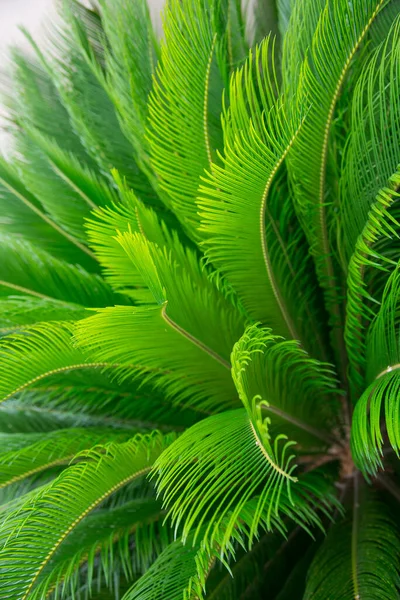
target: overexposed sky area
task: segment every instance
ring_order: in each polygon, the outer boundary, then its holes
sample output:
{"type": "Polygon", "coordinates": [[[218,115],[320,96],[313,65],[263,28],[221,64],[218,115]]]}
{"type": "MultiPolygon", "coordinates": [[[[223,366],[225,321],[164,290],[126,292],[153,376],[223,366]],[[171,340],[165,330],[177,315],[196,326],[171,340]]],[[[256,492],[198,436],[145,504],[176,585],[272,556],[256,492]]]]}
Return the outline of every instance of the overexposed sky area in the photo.
{"type": "Polygon", "coordinates": [[[23,37],[18,28],[19,24],[25,27],[33,34],[38,33],[40,29],[40,25],[45,17],[51,13],[54,5],[54,0],[0,0],[0,48],[1,60],[4,61],[4,52],[8,45],[18,43],[23,43],[23,37]]]}
{"type": "MultiPolygon", "coordinates": [[[[23,35],[19,28],[21,26],[25,27],[33,36],[37,40],[40,42],[42,28],[45,21],[49,24],[56,14],[55,8],[57,0],[0,0],[0,72],[6,68],[8,51],[8,47],[12,45],[20,45],[28,47],[23,35]]],[[[149,0],[150,9],[158,30],[160,27],[160,15],[164,1],[162,0],[149,0]]],[[[1,105],[0,99],[0,151],[7,151],[9,139],[7,135],[2,128],[4,125],[4,109],[1,105]]]]}

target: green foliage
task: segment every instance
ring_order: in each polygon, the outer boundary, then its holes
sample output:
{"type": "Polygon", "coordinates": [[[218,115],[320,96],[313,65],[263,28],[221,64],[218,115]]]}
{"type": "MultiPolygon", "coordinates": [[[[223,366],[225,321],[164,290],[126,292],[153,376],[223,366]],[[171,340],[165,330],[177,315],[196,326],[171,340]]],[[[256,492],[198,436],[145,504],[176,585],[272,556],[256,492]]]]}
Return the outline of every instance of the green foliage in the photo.
{"type": "Polygon", "coordinates": [[[167,0],[160,40],[145,0],[59,0],[59,14],[40,45],[26,32],[31,50],[12,49],[10,63],[0,82],[12,142],[6,156],[0,156],[0,600],[251,600],[267,597],[273,600],[391,600],[400,597],[399,462],[400,416],[400,166],[400,6],[398,0],[259,0],[244,9],[238,0],[167,0]]]}

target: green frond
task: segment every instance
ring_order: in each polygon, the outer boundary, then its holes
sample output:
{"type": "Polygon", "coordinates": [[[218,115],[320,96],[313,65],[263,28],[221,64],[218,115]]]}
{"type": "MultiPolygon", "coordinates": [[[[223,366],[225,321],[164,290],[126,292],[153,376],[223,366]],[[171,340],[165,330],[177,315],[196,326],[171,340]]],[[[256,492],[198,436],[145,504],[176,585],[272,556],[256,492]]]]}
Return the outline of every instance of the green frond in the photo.
{"type": "Polygon", "coordinates": [[[400,432],[398,415],[399,411],[399,383],[400,345],[398,313],[400,286],[400,275],[397,268],[390,277],[385,288],[381,304],[375,318],[370,326],[366,342],[366,381],[368,386],[358,400],[354,411],[351,440],[353,456],[356,463],[364,472],[375,474],[382,465],[382,460],[384,440],[381,423],[383,416],[388,441],[398,455],[400,447],[400,432]]]}
{"type": "Polygon", "coordinates": [[[23,333],[6,336],[0,339],[0,360],[2,375],[0,382],[0,397],[2,401],[45,378],[72,368],[84,368],[86,361],[81,352],[72,346],[72,326],[69,322],[40,323],[25,329],[23,333]]]}
{"type": "Polygon", "coordinates": [[[334,197],[330,173],[330,138],[336,105],[353,60],[380,10],[384,6],[385,0],[362,0],[356,7],[344,0],[333,1],[329,0],[320,13],[316,2],[312,14],[321,13],[300,75],[298,96],[291,102],[296,103],[300,100],[311,105],[298,137],[288,158],[291,178],[294,184],[294,199],[301,222],[307,236],[315,261],[320,284],[325,292],[325,302],[331,318],[331,325],[335,331],[334,343],[338,357],[343,362],[343,345],[340,329],[343,318],[341,311],[342,299],[335,256],[336,252],[335,243],[336,226],[332,204],[334,197]],[[353,27],[347,26],[350,21],[353,27]]]}
{"type": "Polygon", "coordinates": [[[96,12],[86,8],[77,2],[63,2],[60,13],[61,22],[52,26],[46,49],[46,59],[33,41],[31,42],[51,76],[63,103],[69,115],[73,129],[77,132],[87,152],[97,164],[101,172],[110,178],[110,170],[115,168],[123,175],[143,200],[157,203],[154,193],[146,177],[140,170],[134,160],[134,149],[121,129],[113,103],[89,66],[75,31],[76,17],[81,21],[81,34],[85,36],[88,44],[94,46],[103,61],[106,40],[100,18],[96,12]]]}
{"type": "Polygon", "coordinates": [[[399,531],[384,502],[358,490],[358,483],[356,482],[353,511],[344,521],[333,526],[328,533],[326,540],[319,549],[308,573],[306,590],[304,600],[324,600],[331,598],[337,600],[352,600],[356,598],[369,598],[378,600],[393,600],[400,597],[399,590],[400,578],[397,558],[400,547],[399,531]]]}
{"type": "Polygon", "coordinates": [[[170,442],[171,438],[162,438],[159,433],[149,436],[138,436],[125,443],[100,446],[82,454],[82,460],[64,471],[54,482],[46,486],[5,519],[0,526],[0,572],[2,576],[2,594],[6,596],[11,594],[15,600],[25,600],[35,593],[35,587],[39,585],[45,569],[64,541],[86,516],[107,498],[128,483],[146,474],[156,458],[165,446],[170,442]],[[12,570],[8,568],[10,555],[15,557],[12,570]]]}
{"type": "Polygon", "coordinates": [[[400,169],[389,179],[388,186],[381,189],[372,205],[362,232],[357,240],[354,251],[349,263],[348,278],[348,288],[346,312],[346,324],[344,332],[350,367],[349,372],[354,399],[355,401],[365,385],[367,354],[367,343],[366,338],[371,322],[377,314],[382,293],[382,286],[372,287],[376,283],[377,275],[382,274],[385,280],[392,270],[392,278],[397,279],[396,270],[397,266],[396,243],[399,237],[398,231],[399,223],[397,216],[391,210],[392,205],[396,202],[399,196],[398,190],[400,186],[400,169]],[[385,242],[394,249],[394,253],[387,253],[383,246],[385,242]]]}
{"type": "Polygon", "coordinates": [[[110,204],[119,200],[118,195],[114,188],[107,179],[102,176],[97,170],[86,164],[79,161],[76,154],[64,149],[52,138],[43,136],[39,131],[28,129],[29,136],[45,155],[53,170],[67,185],[72,190],[77,193],[90,209],[95,209],[99,206],[110,204]]]}
{"type": "Polygon", "coordinates": [[[117,441],[125,441],[128,437],[127,433],[115,433],[111,435],[109,430],[83,429],[67,429],[42,435],[33,434],[29,435],[24,434],[22,441],[20,436],[13,434],[6,436],[0,436],[1,443],[0,448],[0,487],[6,486],[44,470],[57,465],[67,465],[80,452],[100,444],[110,442],[112,437],[117,441]],[[10,444],[17,447],[10,447],[10,444]]]}
{"type": "Polygon", "coordinates": [[[110,368],[108,375],[97,368],[86,367],[81,370],[71,370],[58,376],[53,375],[48,380],[42,379],[33,386],[0,405],[0,431],[9,432],[30,432],[51,431],[68,427],[108,427],[111,431],[115,429],[135,429],[146,430],[159,429],[163,431],[178,430],[191,425],[204,416],[193,409],[184,409],[178,405],[174,407],[161,391],[157,391],[150,385],[146,386],[140,380],[134,381],[128,378],[124,384],[119,385],[112,376],[114,369],[110,368]]]}
{"type": "Polygon", "coordinates": [[[400,28],[400,17],[397,16],[385,41],[380,44],[372,54],[362,71],[354,91],[352,102],[351,127],[343,161],[343,167],[340,181],[341,241],[343,245],[343,257],[347,263],[352,256],[358,237],[362,235],[372,206],[378,193],[387,186],[390,179],[396,171],[400,161],[400,154],[398,150],[400,131],[396,105],[399,101],[396,93],[397,85],[400,80],[400,49],[398,43],[400,28]]]}
{"type": "Polygon", "coordinates": [[[82,319],[87,315],[87,311],[79,305],[74,304],[51,299],[39,298],[32,296],[13,296],[6,298],[0,298],[0,336],[17,331],[27,326],[46,321],[70,321],[82,319]]]}
{"type": "Polygon", "coordinates": [[[0,234],[0,239],[2,254],[2,260],[0,264],[0,296],[13,295],[20,293],[44,299],[65,301],[89,307],[110,305],[114,303],[116,299],[110,287],[104,282],[100,276],[88,272],[79,265],[71,265],[66,262],[55,258],[47,252],[40,249],[26,240],[15,236],[0,234]]]}
{"type": "Polygon", "coordinates": [[[163,389],[166,395],[175,405],[179,404],[206,411],[220,411],[227,407],[238,405],[237,395],[230,374],[230,365],[210,348],[192,336],[168,317],[168,303],[161,306],[147,307],[128,307],[118,306],[105,309],[77,324],[75,335],[79,347],[83,348],[95,362],[117,364],[120,369],[120,377],[139,377],[143,381],[151,383],[158,388],[163,389]],[[116,334],[119,341],[118,346],[114,343],[116,334]]]}
{"type": "Polygon", "coordinates": [[[54,600],[70,595],[79,597],[80,582],[89,582],[88,589],[91,593],[98,585],[97,580],[104,581],[103,585],[111,591],[118,588],[118,578],[122,575],[131,581],[137,573],[145,571],[167,544],[169,540],[168,530],[161,523],[164,514],[158,501],[151,498],[131,500],[121,506],[98,510],[81,521],[61,545],[52,559],[44,570],[34,591],[29,597],[33,600],[48,597],[54,600]]]}
{"type": "Polygon", "coordinates": [[[183,247],[177,238],[172,237],[162,250],[155,244],[147,241],[143,235],[127,232],[116,237],[135,266],[146,286],[151,292],[155,302],[159,305],[166,303],[165,312],[166,321],[172,320],[184,334],[183,330],[188,333],[187,337],[196,338],[203,347],[207,347],[217,360],[227,364],[233,344],[243,332],[244,325],[242,315],[224,295],[225,290],[223,286],[218,287],[216,281],[209,277],[207,270],[202,268],[195,250],[183,247]]]}
{"type": "MultiPolygon", "coordinates": [[[[268,533],[261,536],[247,553],[240,548],[235,552],[235,561],[229,565],[230,570],[221,569],[217,562],[207,581],[206,596],[207,600],[246,600],[267,594],[280,600],[286,599],[283,595],[284,591],[291,579],[298,564],[303,565],[302,559],[298,562],[299,552],[304,553],[308,559],[309,550],[315,545],[309,535],[299,527],[293,527],[285,540],[279,533],[268,533]]],[[[301,599],[304,590],[298,587],[287,600],[301,599]]]]}
{"type": "Polygon", "coordinates": [[[161,47],[161,56],[149,101],[149,115],[148,136],[151,153],[151,163],[160,182],[163,200],[172,209],[190,236],[197,241],[201,238],[198,231],[199,219],[195,200],[200,180],[205,168],[209,168],[217,150],[221,148],[221,132],[220,115],[222,107],[221,97],[225,74],[219,68],[226,70],[221,49],[225,41],[225,32],[219,28],[218,15],[231,2],[216,3],[212,0],[196,0],[184,7],[176,0],[169,0],[164,15],[164,29],[165,41],[161,47]],[[191,85],[186,85],[190,78],[191,85]]]}
{"type": "Polygon", "coordinates": [[[0,223],[0,231],[21,235],[43,248],[53,253],[58,257],[79,263],[93,272],[97,267],[94,255],[90,252],[86,245],[62,227],[48,214],[35,196],[24,186],[16,165],[7,162],[4,158],[0,157],[0,207],[5,206],[0,223]],[[31,226],[37,227],[37,236],[33,236],[31,226]],[[17,229],[18,218],[21,218],[21,230],[17,229]]]}
{"type": "MultiPolygon", "coordinates": [[[[308,294],[314,287],[312,267],[306,254],[299,252],[302,236],[289,196],[289,192],[279,173],[286,156],[290,150],[301,126],[301,115],[288,116],[281,97],[275,97],[277,84],[269,65],[270,41],[268,37],[248,60],[245,66],[232,77],[230,88],[231,103],[224,116],[224,137],[225,153],[222,166],[213,165],[209,176],[200,189],[199,209],[202,221],[201,228],[205,236],[204,247],[208,258],[222,273],[232,285],[250,316],[273,328],[275,332],[289,338],[299,339],[306,345],[314,346],[319,334],[306,339],[310,327],[316,327],[318,311],[315,305],[315,294],[308,294]],[[302,292],[303,281],[308,293],[302,292]]],[[[315,352],[320,355],[323,350],[319,347],[315,352]]]]}
{"type": "Polygon", "coordinates": [[[184,542],[192,529],[196,538],[200,533],[201,527],[210,520],[205,535],[211,546],[223,523],[224,538],[219,541],[222,553],[227,546],[241,511],[261,487],[262,492],[255,507],[249,534],[251,544],[264,512],[269,526],[272,520],[278,519],[281,494],[287,495],[291,501],[290,490],[297,479],[293,474],[295,467],[290,443],[281,436],[270,442],[265,431],[262,436],[245,410],[241,409],[209,417],[194,426],[181,435],[160,457],[155,464],[155,470],[158,475],[157,488],[169,510],[169,514],[176,531],[182,528],[184,542]]]}
{"type": "MultiPolygon", "coordinates": [[[[326,0],[304,0],[300,2],[296,0],[292,0],[290,14],[290,18],[287,22],[287,28],[282,41],[282,82],[284,92],[290,102],[299,90],[302,73],[302,66],[309,51],[316,28],[322,11],[326,5],[326,0]]],[[[288,0],[277,0],[277,1],[288,16],[287,8],[288,0]]]]}
{"type": "Polygon", "coordinates": [[[100,4],[100,12],[102,24],[108,44],[104,51],[104,65],[97,65],[95,54],[88,49],[87,56],[89,61],[113,102],[119,118],[122,129],[132,145],[137,161],[148,175],[152,185],[156,185],[149,163],[149,144],[145,137],[146,122],[148,117],[148,97],[151,90],[159,53],[158,41],[153,30],[148,7],[145,1],[141,0],[134,5],[123,0],[118,0],[111,5],[107,2],[102,0],[100,4]]]}
{"type": "Polygon", "coordinates": [[[3,74],[1,82],[1,92],[14,126],[12,130],[13,134],[19,128],[33,130],[45,137],[52,140],[67,152],[73,153],[80,162],[93,168],[96,164],[92,160],[82,144],[79,135],[72,128],[68,113],[61,100],[56,87],[49,72],[41,60],[42,55],[36,57],[17,48],[11,48],[11,63],[7,73],[3,74]]]}
{"type": "Polygon", "coordinates": [[[138,304],[148,304],[152,302],[151,295],[144,285],[140,275],[129,257],[117,240],[118,233],[122,234],[129,231],[138,232],[141,228],[137,210],[121,205],[114,205],[110,207],[100,208],[93,212],[91,220],[87,222],[87,228],[89,244],[94,250],[103,269],[105,278],[115,290],[132,298],[138,304]]]}
{"type": "Polygon", "coordinates": [[[329,430],[335,427],[335,421],[338,415],[337,381],[330,365],[321,363],[309,357],[296,341],[286,341],[272,334],[270,330],[253,325],[248,328],[240,340],[235,344],[232,354],[232,374],[240,397],[250,416],[256,406],[260,416],[264,410],[270,423],[280,429],[290,427],[292,435],[311,434],[311,442],[314,446],[317,439],[329,444],[329,430]],[[321,424],[327,429],[324,433],[321,424]]]}
{"type": "MultiPolygon", "coordinates": [[[[214,598],[213,593],[205,590],[208,577],[216,566],[222,567],[224,575],[228,569],[227,577],[235,576],[235,570],[231,568],[231,561],[235,561],[238,550],[247,549],[249,533],[252,527],[254,513],[259,499],[255,498],[242,506],[234,527],[230,532],[231,538],[227,539],[226,528],[230,524],[231,513],[226,514],[219,530],[215,530],[213,539],[207,539],[207,530],[210,524],[204,523],[195,534],[191,533],[183,544],[180,538],[173,544],[167,547],[150,569],[135,583],[130,591],[124,596],[125,600],[132,600],[138,598],[152,600],[161,597],[166,600],[174,600],[181,597],[189,599],[195,595],[198,599],[214,598]]],[[[315,473],[308,482],[304,481],[304,489],[293,494],[298,507],[298,519],[306,527],[306,523],[320,526],[320,521],[311,508],[307,505],[307,501],[315,504],[315,499],[307,498],[307,486],[310,485],[309,492],[318,478],[315,473]]],[[[265,512],[260,518],[260,528],[264,531],[270,527],[271,523],[269,518],[265,512]]],[[[290,502],[287,496],[282,502],[282,508],[291,518],[290,502]]],[[[279,519],[273,516],[272,521],[274,526],[280,528],[279,519]]],[[[327,493],[327,487],[322,485],[319,492],[327,493]]],[[[254,547],[256,549],[259,541],[255,541],[254,547]]],[[[216,598],[221,597],[217,593],[216,598]]]]}

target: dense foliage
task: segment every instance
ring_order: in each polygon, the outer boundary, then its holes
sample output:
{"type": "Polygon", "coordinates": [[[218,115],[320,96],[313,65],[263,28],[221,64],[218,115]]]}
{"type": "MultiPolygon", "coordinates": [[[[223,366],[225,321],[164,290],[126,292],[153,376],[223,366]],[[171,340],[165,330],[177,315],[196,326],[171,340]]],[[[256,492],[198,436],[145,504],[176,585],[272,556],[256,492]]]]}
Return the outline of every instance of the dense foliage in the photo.
{"type": "Polygon", "coordinates": [[[277,600],[393,600],[400,597],[400,465],[400,209],[400,3],[396,0],[260,0],[243,15],[238,0],[169,0],[164,13],[163,36],[159,41],[144,0],[99,0],[90,8],[69,0],[60,5],[61,20],[52,24],[40,49],[28,35],[31,51],[13,50],[11,64],[1,81],[12,144],[7,156],[0,159],[0,494],[0,600],[91,599],[156,600],[230,600],[267,598],[277,600]]]}

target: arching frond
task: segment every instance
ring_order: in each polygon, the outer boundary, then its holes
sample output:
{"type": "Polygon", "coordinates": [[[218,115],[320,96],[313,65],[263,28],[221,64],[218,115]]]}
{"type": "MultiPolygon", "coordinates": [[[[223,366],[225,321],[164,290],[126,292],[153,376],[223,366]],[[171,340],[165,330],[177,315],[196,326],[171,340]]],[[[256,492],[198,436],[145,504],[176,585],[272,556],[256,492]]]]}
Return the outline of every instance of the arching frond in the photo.
{"type": "Polygon", "coordinates": [[[209,521],[206,534],[211,545],[223,523],[224,537],[219,542],[223,551],[227,545],[234,529],[241,510],[261,487],[262,493],[258,499],[250,529],[250,542],[256,533],[263,513],[267,514],[266,520],[269,524],[278,517],[282,492],[290,498],[291,487],[297,480],[293,473],[295,469],[290,444],[281,436],[270,443],[266,432],[261,436],[255,423],[243,408],[229,413],[223,413],[205,419],[188,430],[160,456],[155,466],[158,475],[157,490],[163,494],[164,503],[170,510],[169,514],[176,531],[182,528],[184,542],[192,529],[199,535],[202,526],[209,521]]]}
{"type": "Polygon", "coordinates": [[[79,135],[86,150],[104,174],[109,176],[110,169],[115,168],[127,179],[132,187],[145,201],[154,202],[155,196],[147,179],[141,172],[133,158],[133,148],[122,131],[112,102],[87,63],[86,59],[75,34],[75,18],[80,19],[82,35],[86,36],[88,45],[93,45],[103,61],[104,51],[103,45],[106,41],[99,16],[96,12],[85,7],[77,2],[63,3],[60,13],[61,18],[56,25],[52,22],[52,32],[49,37],[45,58],[35,44],[33,45],[51,76],[70,118],[73,128],[79,135]]]}
{"type": "Polygon", "coordinates": [[[329,144],[333,118],[340,93],[353,59],[383,5],[385,0],[362,0],[356,8],[345,0],[334,2],[329,0],[320,14],[317,26],[311,42],[310,49],[303,65],[299,82],[300,86],[299,94],[303,101],[310,102],[311,106],[289,159],[290,174],[294,184],[294,199],[314,257],[320,284],[325,292],[326,305],[330,313],[332,326],[336,330],[334,341],[338,359],[343,364],[343,344],[340,329],[343,318],[341,311],[342,300],[336,264],[332,257],[335,253],[333,212],[330,207],[333,200],[328,166],[329,144]],[[350,21],[353,27],[347,26],[350,21]]]}
{"type": "Polygon", "coordinates": [[[161,55],[152,92],[149,101],[149,121],[148,136],[151,152],[151,163],[160,181],[164,201],[171,207],[192,238],[199,240],[197,207],[195,201],[200,180],[205,168],[209,168],[216,150],[221,148],[221,135],[220,114],[222,106],[221,97],[226,68],[221,47],[225,33],[221,28],[218,12],[231,1],[216,4],[213,0],[196,0],[183,8],[178,0],[170,0],[165,11],[164,22],[165,43],[161,45],[161,55]],[[191,85],[186,85],[190,77],[191,85]]]}
{"type": "Polygon", "coordinates": [[[343,245],[343,258],[347,262],[352,255],[359,235],[363,235],[370,211],[380,190],[386,187],[390,179],[396,171],[400,162],[399,142],[400,138],[400,125],[397,106],[400,102],[396,92],[400,78],[400,50],[398,42],[400,31],[400,15],[393,22],[388,38],[376,48],[362,72],[353,95],[352,104],[352,125],[343,161],[343,168],[340,182],[341,192],[340,204],[341,218],[341,241],[343,245]]]}
{"type": "Polygon", "coordinates": [[[42,247],[69,261],[76,261],[93,272],[97,267],[94,256],[83,242],[58,224],[52,217],[48,215],[39,201],[26,187],[23,183],[15,164],[8,163],[0,156],[0,185],[2,198],[1,205],[8,204],[1,216],[5,226],[1,227],[2,231],[22,234],[42,247]],[[38,227],[38,238],[25,232],[30,224],[38,227]],[[16,231],[16,219],[22,217],[21,230],[16,231]]]}
{"type": "Polygon", "coordinates": [[[279,426],[293,426],[294,434],[304,432],[311,434],[313,445],[318,439],[327,444],[329,433],[321,431],[321,422],[329,431],[333,427],[338,414],[337,385],[332,367],[310,358],[304,350],[295,341],[285,341],[273,335],[270,330],[251,325],[235,345],[232,354],[233,376],[239,395],[249,414],[253,411],[255,405],[268,416],[269,420],[279,426]]]}
{"type": "Polygon", "coordinates": [[[87,315],[87,311],[79,305],[50,299],[38,298],[34,296],[13,296],[6,298],[0,298],[0,335],[8,334],[23,328],[27,325],[31,325],[39,322],[48,321],[78,320],[83,318],[87,315]]]}
{"type": "Polygon", "coordinates": [[[15,600],[25,600],[34,592],[45,569],[64,541],[86,516],[112,494],[128,483],[147,473],[155,459],[171,439],[156,434],[151,436],[137,436],[127,443],[101,446],[83,454],[81,462],[68,468],[52,483],[46,486],[5,519],[0,526],[0,571],[2,578],[2,587],[1,592],[5,597],[11,594],[15,600]],[[12,570],[8,568],[10,554],[15,557],[12,570]],[[36,531],[33,539],[31,531],[36,531]]]}
{"type": "Polygon", "coordinates": [[[275,95],[277,84],[273,73],[269,74],[269,37],[248,59],[244,68],[237,72],[231,80],[230,94],[234,99],[224,116],[224,135],[225,153],[222,166],[214,165],[209,176],[200,191],[199,208],[202,221],[201,230],[205,233],[206,256],[224,274],[235,290],[251,317],[273,328],[275,332],[289,338],[300,339],[305,346],[312,346],[318,355],[324,352],[318,345],[318,334],[310,336],[310,343],[306,336],[311,327],[315,327],[318,319],[318,310],[315,304],[316,295],[303,294],[301,287],[306,278],[307,291],[314,289],[313,272],[308,256],[299,252],[302,236],[285,183],[278,174],[301,126],[301,114],[287,116],[282,98],[275,95]]]}
{"type": "MultiPolygon", "coordinates": [[[[396,172],[390,179],[388,186],[380,190],[370,211],[363,230],[357,241],[354,251],[349,263],[348,284],[348,295],[347,299],[345,337],[350,366],[349,373],[353,391],[354,400],[356,400],[365,383],[367,355],[366,336],[371,322],[379,309],[381,289],[373,289],[366,278],[366,274],[383,274],[385,278],[389,272],[397,267],[396,247],[394,242],[399,238],[397,230],[399,226],[398,218],[390,209],[397,200],[399,196],[398,190],[400,186],[400,170],[396,172]],[[386,253],[383,248],[378,245],[385,241],[389,246],[393,246],[394,253],[386,253]]],[[[373,276],[368,279],[373,282],[373,276]]]]}
{"type": "MultiPolygon", "coordinates": [[[[195,535],[190,534],[183,545],[181,538],[173,544],[167,547],[150,569],[136,582],[124,597],[125,600],[155,600],[160,597],[166,600],[173,600],[179,597],[190,599],[194,595],[201,600],[209,597],[214,598],[213,594],[206,593],[206,583],[212,569],[216,564],[222,566],[224,573],[227,567],[229,575],[234,575],[229,566],[230,560],[235,559],[238,547],[247,548],[248,534],[252,527],[254,514],[257,504],[257,498],[243,505],[235,525],[230,531],[231,539],[227,538],[225,527],[230,524],[231,513],[226,514],[220,529],[214,531],[214,538],[207,540],[207,523],[200,527],[195,535]]],[[[295,493],[294,498],[298,502],[299,518],[304,526],[309,519],[314,524],[318,524],[318,519],[310,508],[304,509],[306,505],[300,491],[299,495],[295,493]]],[[[272,523],[265,512],[260,518],[261,529],[268,529],[272,523]]],[[[290,502],[287,497],[282,502],[283,510],[289,510],[290,502]]],[[[279,518],[272,516],[273,526],[279,526],[279,518]]],[[[306,482],[303,492],[308,488],[306,482]]],[[[214,597],[219,598],[218,594],[214,597]]]]}
{"type": "Polygon", "coordinates": [[[121,574],[132,580],[137,573],[146,570],[150,564],[164,548],[169,540],[168,530],[162,526],[161,521],[164,515],[159,502],[151,498],[145,498],[130,501],[119,506],[96,511],[82,520],[61,545],[52,559],[44,570],[34,591],[30,596],[34,600],[49,597],[54,600],[77,594],[81,582],[88,582],[88,590],[93,591],[97,587],[96,574],[103,575],[105,585],[111,592],[114,587],[118,589],[116,582],[121,574]]]}
{"type": "Polygon", "coordinates": [[[234,406],[238,404],[236,393],[230,374],[230,365],[203,344],[168,318],[167,311],[167,303],[160,306],[141,308],[119,306],[105,309],[77,324],[75,335],[79,346],[85,349],[95,361],[118,364],[122,371],[121,376],[140,377],[142,381],[147,381],[164,390],[166,395],[176,404],[181,404],[206,411],[218,411],[228,406],[234,406]],[[114,342],[117,333],[119,341],[118,347],[114,342]]]}
{"type": "Polygon", "coordinates": [[[114,433],[110,435],[110,431],[91,429],[65,429],[53,433],[38,435],[24,436],[22,441],[20,436],[11,435],[7,438],[1,435],[0,456],[0,487],[4,487],[29,476],[57,465],[66,465],[81,451],[106,442],[110,442],[112,437],[117,441],[125,441],[128,437],[127,433],[114,433]],[[19,442],[14,440],[14,436],[19,438],[19,442]],[[10,442],[17,447],[10,447],[10,442]],[[34,438],[30,442],[30,437],[34,438]]]}
{"type": "Polygon", "coordinates": [[[369,385],[357,402],[354,414],[352,428],[352,452],[357,465],[365,472],[375,474],[377,470],[382,464],[382,457],[384,441],[381,425],[382,411],[384,415],[387,438],[393,449],[398,453],[400,449],[400,431],[398,415],[400,407],[399,400],[400,374],[399,368],[400,362],[400,343],[398,313],[400,286],[400,272],[396,269],[390,277],[386,286],[379,310],[369,329],[366,344],[367,361],[366,380],[369,385]]]}
{"type": "MultiPolygon", "coordinates": [[[[132,145],[137,161],[148,175],[152,185],[156,185],[149,161],[149,151],[148,142],[144,135],[148,113],[148,97],[151,89],[159,53],[158,41],[154,32],[147,3],[142,0],[134,5],[123,0],[119,0],[111,5],[105,1],[101,1],[100,8],[101,19],[108,44],[104,49],[104,64],[99,64],[91,47],[80,29],[82,46],[90,65],[113,102],[119,118],[122,129],[132,145]]],[[[80,23],[77,18],[75,26],[79,27],[80,23]]]]}
{"type": "Polygon", "coordinates": [[[166,548],[149,569],[131,588],[123,597],[123,600],[156,600],[160,598],[167,600],[173,600],[177,598],[188,600],[194,596],[200,600],[204,600],[204,586],[207,575],[216,557],[216,551],[211,558],[206,551],[202,550],[199,543],[194,545],[190,544],[183,545],[181,540],[177,540],[166,548]]]}
{"type": "Polygon", "coordinates": [[[161,390],[156,390],[150,385],[145,386],[140,379],[133,381],[129,377],[123,385],[118,385],[113,376],[113,367],[106,374],[98,368],[91,368],[86,366],[81,370],[71,370],[40,380],[34,385],[0,405],[0,431],[9,432],[44,432],[70,427],[99,427],[130,430],[134,429],[147,430],[158,429],[163,431],[178,430],[191,425],[204,416],[202,412],[191,409],[184,409],[179,405],[174,407],[161,390]]]}
{"type": "Polygon", "coordinates": [[[45,251],[40,249],[29,242],[15,236],[0,234],[0,241],[2,252],[2,260],[0,264],[0,295],[13,295],[20,293],[44,299],[65,301],[90,307],[114,304],[115,297],[110,287],[97,275],[88,272],[79,265],[72,265],[66,262],[55,258],[45,251]]]}
{"type": "Polygon", "coordinates": [[[83,367],[86,361],[81,352],[72,346],[71,324],[67,322],[61,323],[41,323],[26,329],[23,333],[6,336],[0,340],[0,359],[2,375],[0,382],[0,399],[4,400],[46,377],[73,368],[83,367]]]}
{"type": "Polygon", "coordinates": [[[304,600],[325,600],[329,598],[344,600],[352,600],[356,598],[372,598],[382,600],[391,600],[399,597],[399,572],[397,558],[400,547],[399,531],[384,502],[375,498],[368,498],[365,492],[355,490],[353,510],[350,517],[332,527],[313,561],[308,576],[304,600]]]}
{"type": "Polygon", "coordinates": [[[350,366],[349,374],[354,398],[357,398],[365,385],[365,363],[366,359],[365,338],[369,324],[374,317],[382,290],[374,286],[377,274],[383,275],[393,269],[397,262],[395,246],[398,238],[398,220],[394,210],[400,184],[398,141],[400,132],[395,106],[397,100],[394,83],[400,79],[400,56],[397,42],[400,20],[396,19],[386,41],[378,47],[365,67],[354,92],[352,110],[352,128],[344,159],[344,166],[341,181],[341,242],[343,246],[343,261],[348,264],[348,295],[345,336],[350,366]]]}

